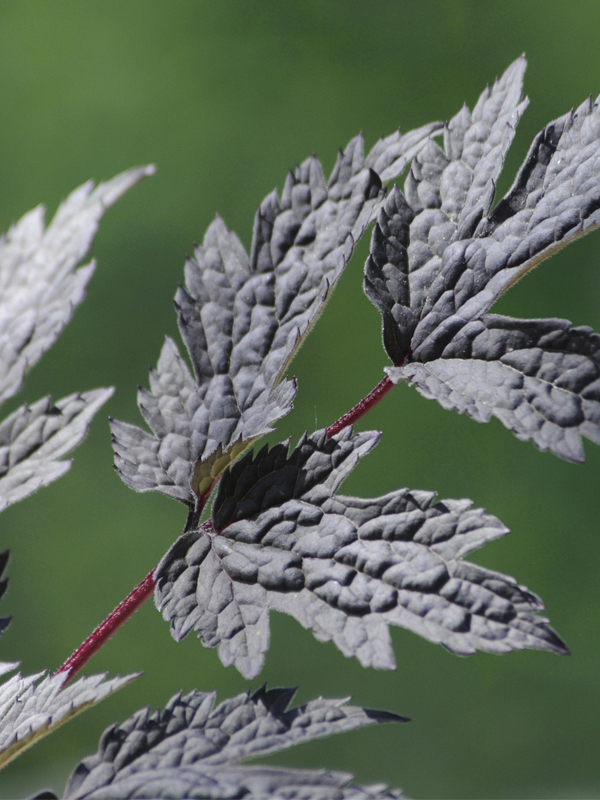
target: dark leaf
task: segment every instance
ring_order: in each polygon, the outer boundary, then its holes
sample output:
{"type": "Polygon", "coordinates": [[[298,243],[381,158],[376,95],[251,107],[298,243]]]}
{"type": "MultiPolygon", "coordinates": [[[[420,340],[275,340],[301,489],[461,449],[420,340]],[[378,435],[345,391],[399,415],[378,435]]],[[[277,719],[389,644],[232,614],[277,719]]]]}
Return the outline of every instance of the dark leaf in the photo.
{"type": "MultiPolygon", "coordinates": [[[[9,560],[9,550],[6,550],[0,553],[0,601],[5,594],[8,584],[8,578],[2,576],[9,560]]],[[[0,620],[0,636],[7,628],[11,621],[11,617],[2,617],[0,620]]],[[[0,669],[0,674],[13,668],[16,668],[17,664],[10,664],[4,663],[5,669],[0,669]]]]}
{"type": "Polygon", "coordinates": [[[210,491],[221,471],[256,439],[271,430],[274,422],[289,411],[296,389],[294,380],[282,379],[290,361],[315,322],[384,194],[378,169],[386,180],[398,175],[439,125],[435,124],[402,136],[399,132],[379,142],[365,158],[362,137],[356,137],[340,155],[327,184],[319,161],[313,156],[289,174],[280,198],[274,191],[263,202],[256,216],[250,257],[235,234],[217,217],[185,267],[185,287],[180,287],[175,298],[179,327],[193,366],[193,376],[171,340],[167,339],[156,370],[150,372],[150,391],[141,389],[138,398],[139,406],[154,435],[128,424],[113,421],[115,464],[123,480],[136,491],[158,490],[196,508],[210,491]]]}
{"type": "Polygon", "coordinates": [[[71,395],[53,404],[49,396],[29,406],[24,404],[0,424],[0,510],[19,500],[60,477],[70,468],[72,462],[59,460],[82,441],[86,434],[91,420],[95,413],[112,395],[114,389],[98,389],[89,392],[71,395]]]}
{"type": "MultiPolygon", "coordinates": [[[[351,784],[352,774],[319,770],[295,770],[272,767],[231,767],[221,768],[180,765],[136,772],[106,787],[102,787],[85,794],[70,794],[65,796],[65,800],[124,800],[131,798],[154,800],[190,800],[197,798],[209,798],[213,800],[236,800],[240,798],[247,800],[400,800],[403,796],[399,790],[390,790],[383,784],[364,787],[351,784]]],[[[44,795],[51,798],[55,795],[44,795]]]]}
{"type": "Polygon", "coordinates": [[[524,274],[573,239],[597,226],[600,219],[600,112],[597,104],[587,100],[579,109],[549,124],[536,138],[511,190],[490,213],[496,180],[525,102],[519,102],[525,61],[521,58],[481,97],[472,114],[465,108],[445,127],[443,151],[431,139],[414,160],[403,194],[395,187],[381,211],[373,235],[371,254],[365,270],[365,292],[382,313],[384,345],[395,366],[388,371],[394,383],[408,378],[425,395],[486,422],[494,414],[519,436],[570,460],[584,460],[580,435],[600,441],[600,423],[594,383],[598,376],[597,338],[587,329],[572,329],[562,320],[516,320],[486,315],[495,300],[524,274]]]}
{"type": "Polygon", "coordinates": [[[146,708],[136,713],[121,725],[108,728],[102,736],[97,754],[83,760],[70,777],[65,792],[65,800],[111,798],[270,797],[284,791],[286,797],[390,797],[380,785],[373,794],[359,787],[348,786],[351,776],[323,772],[288,770],[277,768],[231,766],[242,760],[275,752],[309,740],[380,722],[405,721],[396,715],[349,706],[345,700],[318,700],[287,710],[295,690],[267,690],[263,687],[253,694],[245,693],[222,703],[214,709],[215,694],[194,691],[184,696],[176,694],[163,710],[152,713],[146,708]]]}
{"type": "Polygon", "coordinates": [[[354,435],[347,429],[328,440],[324,430],[304,438],[290,455],[284,443],[246,456],[225,472],[214,504],[212,520],[181,535],[156,569],[156,602],[178,641],[194,628],[206,646],[217,646],[224,665],[234,664],[247,678],[259,674],[269,642],[269,610],[274,609],[292,615],[321,641],[333,641],[346,656],[356,656],[363,665],[387,669],[396,667],[387,625],[403,626],[462,655],[479,649],[497,653],[529,647],[565,652],[563,643],[536,612],[544,608],[540,600],[510,577],[464,562],[461,558],[508,531],[496,518],[472,507],[469,500],[434,501],[435,493],[403,489],[372,500],[336,495],[337,488],[357,463],[377,442],[379,434],[371,432],[354,435]]]}

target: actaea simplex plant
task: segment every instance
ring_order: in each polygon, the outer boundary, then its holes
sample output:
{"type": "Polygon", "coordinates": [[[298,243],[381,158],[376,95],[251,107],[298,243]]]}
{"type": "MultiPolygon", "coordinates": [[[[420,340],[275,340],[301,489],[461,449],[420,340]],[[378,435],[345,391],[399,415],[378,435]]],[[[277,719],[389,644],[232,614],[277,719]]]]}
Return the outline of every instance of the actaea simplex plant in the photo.
{"type": "MultiPolygon", "coordinates": [[[[529,648],[569,652],[541,614],[542,600],[509,577],[461,559],[508,530],[498,519],[464,500],[436,500],[434,492],[403,489],[368,500],[339,494],[340,485],[361,458],[377,444],[379,432],[354,433],[351,427],[400,381],[412,383],[421,394],[485,423],[494,415],[517,436],[570,461],[583,461],[582,434],[600,445],[600,335],[561,319],[516,319],[489,312],[497,298],[538,263],[600,222],[600,109],[592,100],[548,125],[536,137],[510,191],[494,205],[496,182],[526,101],[521,98],[525,59],[519,58],[470,111],[465,105],[452,120],[381,139],[366,156],[359,135],[340,154],[328,182],[314,155],[289,174],[281,194],[271,193],[257,211],[250,255],[218,216],[185,266],[185,283],[174,296],[179,327],[193,369],[168,337],[147,389],[139,390],[139,407],[150,430],[111,420],[116,470],[131,489],[164,493],[188,506],[186,527],[157,566],[53,675],[15,676],[0,687],[0,767],[41,736],[134,678],[95,676],[72,680],[85,663],[151,594],[177,641],[194,629],[205,646],[217,647],[220,659],[250,679],[259,675],[269,643],[269,609],[285,612],[366,667],[395,668],[388,625],[402,626],[461,655],[529,648]],[[382,314],[384,348],[392,364],[373,391],[333,425],[303,436],[293,450],[288,443],[249,450],[291,407],[298,387],[288,373],[291,360],[320,315],[359,239],[374,222],[364,292],[382,314]],[[393,183],[408,169],[402,191],[393,183]]],[[[352,707],[346,701],[320,699],[289,709],[294,691],[259,689],[215,705],[214,693],[175,694],[162,712],[143,710],[103,733],[97,753],[83,760],[69,778],[64,798],[382,798],[401,797],[400,791],[354,785],[348,774],[241,765],[240,761],[311,739],[373,723],[404,720],[395,714],[352,707]]],[[[18,392],[28,368],[49,348],[83,296],[94,265],[76,268],[88,250],[103,211],[154,168],[147,167],[122,174],[106,184],[81,186],[63,203],[47,229],[39,207],[13,226],[0,244],[0,398],[18,392]]],[[[112,391],[103,389],[21,407],[0,424],[0,500],[5,507],[63,474],[71,464],[58,459],[82,440],[90,420],[112,391]]]]}

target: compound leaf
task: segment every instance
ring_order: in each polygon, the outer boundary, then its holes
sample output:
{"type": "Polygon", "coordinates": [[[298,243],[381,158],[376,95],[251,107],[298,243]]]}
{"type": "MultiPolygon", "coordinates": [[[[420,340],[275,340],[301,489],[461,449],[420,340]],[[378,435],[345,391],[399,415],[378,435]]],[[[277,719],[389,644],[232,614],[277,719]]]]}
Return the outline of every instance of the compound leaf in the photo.
{"type": "Polygon", "coordinates": [[[303,771],[275,768],[234,766],[241,760],[269,754],[309,740],[380,722],[405,721],[391,713],[368,710],[348,705],[346,700],[316,700],[289,710],[288,705],[295,692],[286,688],[267,691],[264,687],[252,694],[247,692],[214,707],[215,693],[192,692],[173,696],[163,711],[150,712],[147,708],[136,713],[123,724],[108,728],[102,736],[97,754],[83,760],[70,777],[65,792],[65,800],[142,797],[162,798],[213,797],[264,797],[285,791],[285,796],[320,797],[389,797],[380,786],[373,795],[359,787],[347,786],[352,776],[315,771],[303,771]]]}
{"type": "Polygon", "coordinates": [[[0,423],[0,510],[55,480],[65,473],[71,467],[71,462],[58,460],[80,443],[86,434],[91,420],[95,413],[112,395],[114,389],[99,389],[88,392],[73,394],[53,404],[49,396],[29,406],[25,404],[0,423]]]}
{"type": "Polygon", "coordinates": [[[430,140],[415,158],[403,192],[394,187],[381,210],[373,235],[371,251],[365,270],[365,293],[382,313],[384,346],[395,366],[387,370],[392,381],[410,380],[423,395],[486,422],[495,415],[521,439],[531,439],[540,447],[573,461],[583,460],[582,435],[600,441],[598,338],[588,329],[574,328],[562,320],[516,320],[487,313],[497,298],[528,271],[576,237],[596,227],[600,220],[600,108],[588,100],[578,110],[552,122],[536,138],[512,188],[491,212],[496,181],[525,103],[520,101],[524,59],[519,59],[491,89],[484,92],[471,115],[466,106],[444,129],[444,150],[430,140]]]}
{"type": "Polygon", "coordinates": [[[236,235],[217,217],[185,266],[185,286],[178,290],[175,301],[180,331],[193,365],[192,375],[173,342],[167,338],[157,368],[150,373],[150,391],[141,388],[138,397],[140,409],[153,434],[126,423],[112,422],[116,468],[124,481],[136,491],[157,490],[180,500],[193,510],[201,506],[224,468],[259,437],[272,430],[272,423],[289,411],[296,389],[294,380],[282,379],[291,359],[314,324],[374,212],[384,197],[379,169],[386,180],[398,174],[439,125],[433,124],[403,136],[398,132],[379,142],[365,158],[361,136],[354,138],[339,156],[328,183],[317,158],[311,157],[289,174],[280,198],[275,191],[264,200],[256,215],[251,252],[248,256],[236,235]]]}
{"type": "Polygon", "coordinates": [[[154,171],[154,167],[148,166],[127,171],[95,187],[91,180],[77,189],[62,203],[48,227],[44,227],[45,208],[41,205],[26,214],[0,240],[0,402],[14,395],[22,386],[26,372],[52,344],[71,317],[75,307],[84,299],[86,287],[95,267],[94,261],[82,267],[76,268],[89,249],[101,218],[107,208],[113,204],[130,188],[154,171]]]}
{"type": "Polygon", "coordinates": [[[164,557],[155,572],[157,605],[178,641],[194,628],[205,646],[217,646],[224,665],[234,664],[247,678],[259,673],[269,644],[269,610],[274,609],[292,615],[321,641],[333,641],[346,656],[356,656],[363,665],[387,669],[396,667],[387,625],[403,626],[462,655],[479,649],[497,653],[528,647],[566,652],[565,646],[537,611],[544,609],[540,600],[510,577],[461,560],[464,556],[508,531],[496,518],[472,507],[469,500],[435,501],[435,493],[403,489],[372,500],[336,495],[338,487],[360,458],[376,445],[380,434],[371,432],[354,435],[347,429],[328,440],[325,430],[303,437],[292,454],[285,443],[245,456],[224,473],[208,524],[185,531],[164,557]]]}

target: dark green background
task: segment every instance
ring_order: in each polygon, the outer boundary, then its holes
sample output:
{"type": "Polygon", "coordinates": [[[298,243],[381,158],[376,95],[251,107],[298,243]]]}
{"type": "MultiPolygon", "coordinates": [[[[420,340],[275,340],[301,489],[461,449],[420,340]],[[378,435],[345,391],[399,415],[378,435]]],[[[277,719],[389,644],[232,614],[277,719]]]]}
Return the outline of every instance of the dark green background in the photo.
{"type": "MultiPolygon", "coordinates": [[[[112,471],[107,414],[140,424],[134,391],[156,361],[165,333],[178,337],[171,300],[182,274],[183,260],[218,211],[249,246],[254,211],[265,194],[282,184],[287,170],[315,150],[329,172],[338,149],[362,128],[369,147],[381,135],[452,116],[524,50],[530,61],[525,88],[533,101],[520,126],[500,188],[505,191],[535,132],[600,88],[600,4],[592,2],[432,2],[120,0],[11,0],[0,4],[0,228],[42,201],[52,213],[68,192],[90,177],[103,180],[128,167],[154,161],[158,173],[121,200],[102,222],[93,252],[99,264],[84,306],[5,411],[50,392],[57,398],[77,390],[115,384],[118,392],[95,420],[68,476],[1,515],[2,546],[11,547],[10,590],[1,608],[15,617],[1,644],[1,659],[21,660],[24,673],[56,668],[159,559],[183,527],[184,507],[162,496],[136,495],[112,471]]],[[[287,618],[272,615],[272,646],[260,681],[300,687],[299,698],[352,695],[358,703],[391,709],[414,718],[410,725],[369,729],[300,748],[272,759],[275,763],[352,770],[361,782],[385,781],[418,798],[553,798],[600,797],[600,614],[598,606],[600,449],[589,444],[587,465],[575,466],[517,440],[496,421],[484,426],[449,412],[402,385],[359,426],[384,430],[381,444],[347,482],[344,490],[367,496],[406,486],[438,490],[443,497],[469,497],[501,518],[514,532],[473,557],[480,563],[510,573],[542,595],[554,624],[573,651],[570,658],[532,651],[461,659],[403,630],[393,630],[398,672],[367,671],[287,618]]],[[[7,768],[0,778],[0,796],[16,797],[49,785],[58,790],[79,758],[93,751],[103,728],[145,704],[162,705],[177,689],[218,689],[221,697],[244,690],[246,682],[191,636],[178,646],[149,602],[90,664],[86,671],[146,672],[137,682],[50,736],[7,768]]],[[[300,381],[296,409],[280,425],[278,439],[331,423],[379,381],[387,361],[381,348],[378,314],[361,293],[362,245],[323,317],[291,368],[300,381]]],[[[561,316],[600,329],[600,234],[595,233],[559,254],[503,298],[496,310],[520,316],[561,316]]]]}

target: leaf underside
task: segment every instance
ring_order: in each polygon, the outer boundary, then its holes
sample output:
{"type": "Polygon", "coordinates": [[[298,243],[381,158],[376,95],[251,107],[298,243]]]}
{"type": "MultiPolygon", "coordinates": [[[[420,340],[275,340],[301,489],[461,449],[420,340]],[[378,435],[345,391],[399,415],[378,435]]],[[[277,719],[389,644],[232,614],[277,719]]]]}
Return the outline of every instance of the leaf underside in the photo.
{"type": "Polygon", "coordinates": [[[116,421],[112,423],[115,465],[124,482],[137,491],[157,490],[184,502],[191,510],[200,506],[224,468],[259,437],[272,430],[273,423],[289,411],[296,391],[295,381],[282,378],[292,358],[317,319],[360,238],[383,199],[382,182],[400,174],[409,161],[440,126],[436,123],[402,136],[399,132],[381,141],[364,157],[362,136],[356,137],[340,155],[328,183],[314,155],[289,174],[280,198],[275,191],[264,200],[256,215],[250,256],[218,216],[185,266],[185,286],[180,287],[175,298],[179,328],[193,365],[193,376],[172,340],[167,339],[156,370],[150,372],[150,390],[141,389],[138,396],[139,407],[154,435],[132,425],[116,421]]]}
{"type": "Polygon", "coordinates": [[[287,709],[295,690],[281,689],[267,691],[264,687],[252,694],[244,693],[214,707],[215,694],[194,691],[184,696],[176,694],[163,710],[152,713],[147,708],[139,711],[122,724],[108,728],[101,738],[97,754],[83,760],[71,775],[65,790],[64,800],[99,800],[103,798],[147,798],[230,797],[263,798],[275,796],[311,798],[398,798],[400,793],[387,791],[381,786],[370,789],[350,785],[351,776],[346,774],[255,766],[236,766],[241,760],[262,756],[317,738],[381,722],[404,721],[396,715],[349,706],[345,700],[316,700],[295,708],[287,709]]]}
{"type": "Polygon", "coordinates": [[[361,458],[376,445],[379,435],[372,432],[353,435],[349,428],[329,440],[324,430],[303,438],[291,455],[285,443],[244,457],[224,473],[214,504],[211,521],[180,536],[156,569],[156,603],[178,641],[194,628],[205,646],[216,647],[224,665],[234,664],[249,679],[260,672],[269,643],[269,610],[289,613],[321,641],[333,641],[346,656],[356,656],[362,665],[388,669],[395,667],[388,625],[405,627],[462,655],[479,649],[497,653],[528,647],[566,652],[564,644],[537,612],[543,609],[542,601],[510,577],[461,560],[466,555],[508,531],[496,518],[472,507],[469,500],[435,501],[435,493],[403,489],[378,498],[364,499],[337,495],[337,488],[361,458]]]}
{"type": "Polygon", "coordinates": [[[520,58],[493,87],[482,94],[472,113],[465,107],[445,126],[443,150],[430,139],[415,159],[402,192],[395,187],[384,204],[373,233],[371,252],[365,270],[365,293],[382,313],[384,346],[395,366],[387,370],[393,381],[410,380],[423,395],[485,422],[495,415],[521,439],[532,439],[538,447],[573,461],[584,460],[581,435],[600,443],[600,360],[597,335],[587,328],[573,328],[564,320],[521,320],[487,313],[498,297],[532,268],[577,237],[595,228],[600,220],[600,110],[597,102],[587,101],[576,110],[549,124],[535,139],[510,191],[492,210],[496,181],[525,104],[520,95],[526,60],[520,58]]]}

